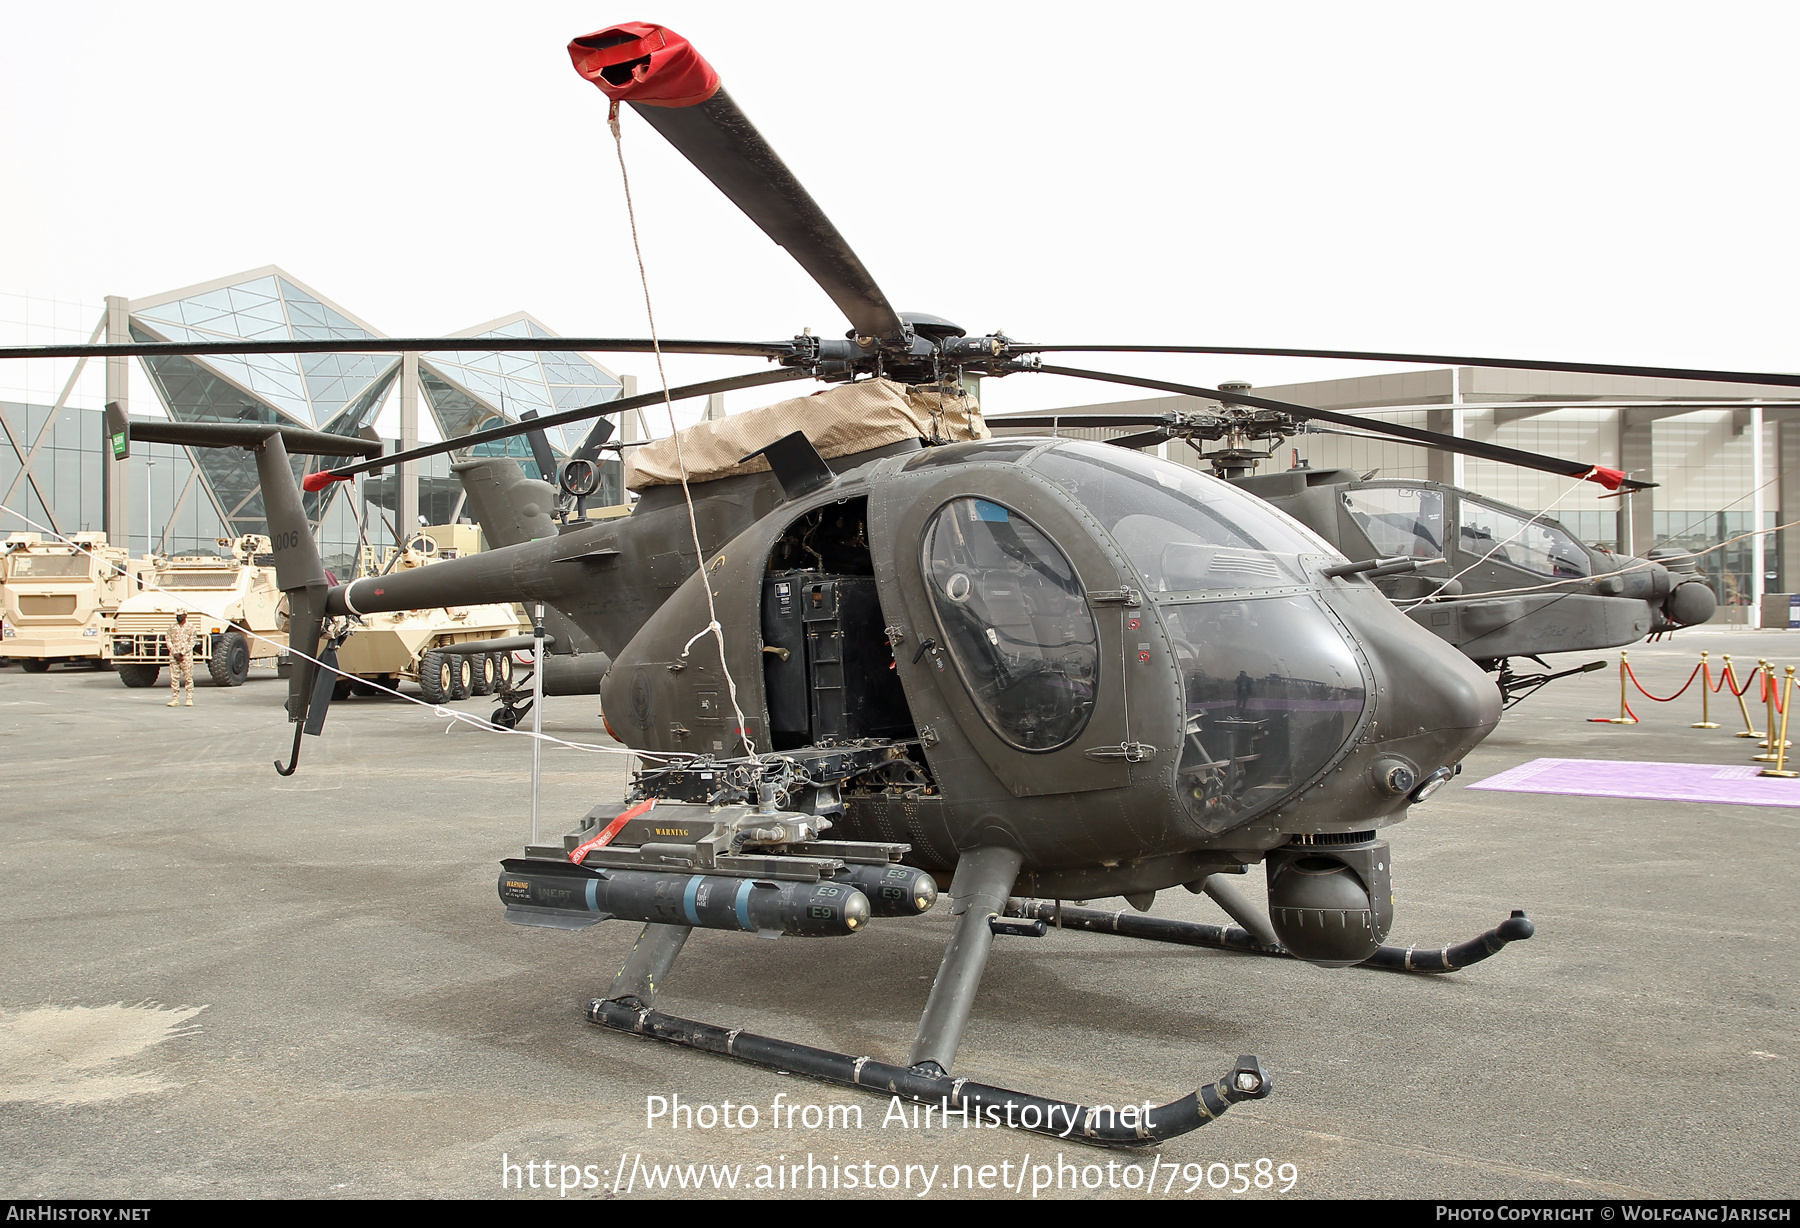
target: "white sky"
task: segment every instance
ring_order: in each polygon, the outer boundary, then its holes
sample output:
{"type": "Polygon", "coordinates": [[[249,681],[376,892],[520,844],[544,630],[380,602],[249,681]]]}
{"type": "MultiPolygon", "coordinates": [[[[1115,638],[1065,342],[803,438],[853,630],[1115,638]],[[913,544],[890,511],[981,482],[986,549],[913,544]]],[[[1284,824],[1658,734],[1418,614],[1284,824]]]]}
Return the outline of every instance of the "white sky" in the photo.
{"type": "MultiPolygon", "coordinates": [[[[645,320],[602,96],[569,68],[567,39],[618,19],[655,19],[688,36],[845,234],[897,305],[1038,341],[1126,341],[1387,349],[1777,370],[1796,370],[1793,56],[1800,6],[1626,3],[1469,5],[1433,3],[778,5],[673,1],[639,10],[571,3],[83,3],[0,0],[0,290],[97,302],[108,292],[140,297],[274,262],[391,335],[438,334],[525,308],[565,335],[645,335],[645,320]]],[[[846,327],[822,291],[629,111],[626,144],[660,329],[665,336],[762,339],[846,327]]],[[[1305,361],[1107,356],[1090,364],[1205,383],[1240,377],[1266,384],[1384,368],[1305,361]]],[[[987,384],[989,413],[1133,397],[1106,386],[1023,375],[987,384]]],[[[675,383],[757,367],[754,359],[672,359],[675,383]]],[[[655,387],[652,363],[631,354],[601,359],[655,387]]],[[[735,393],[734,410],[789,393],[735,393]]]]}

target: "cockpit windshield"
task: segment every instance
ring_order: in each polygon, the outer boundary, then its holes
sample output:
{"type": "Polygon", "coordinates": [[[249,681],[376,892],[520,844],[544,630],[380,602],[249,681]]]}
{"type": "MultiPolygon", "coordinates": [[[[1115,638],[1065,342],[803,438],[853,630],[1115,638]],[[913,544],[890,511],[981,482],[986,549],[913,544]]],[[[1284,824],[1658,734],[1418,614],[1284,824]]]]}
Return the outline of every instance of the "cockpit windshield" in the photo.
{"type": "Polygon", "coordinates": [[[1297,559],[1302,554],[1336,557],[1336,551],[1302,525],[1258,499],[1222,481],[1180,465],[1115,447],[1081,441],[1066,441],[1037,455],[1030,467],[1063,489],[1099,520],[1130,559],[1149,592],[1224,591],[1295,586],[1308,583],[1297,559]]]}
{"type": "Polygon", "coordinates": [[[1157,603],[1182,673],[1185,725],[1177,772],[1177,795],[1195,820],[1214,834],[1238,826],[1286,797],[1330,764],[1356,730],[1368,696],[1364,678],[1344,636],[1311,596],[1270,596],[1262,599],[1157,603]]]}

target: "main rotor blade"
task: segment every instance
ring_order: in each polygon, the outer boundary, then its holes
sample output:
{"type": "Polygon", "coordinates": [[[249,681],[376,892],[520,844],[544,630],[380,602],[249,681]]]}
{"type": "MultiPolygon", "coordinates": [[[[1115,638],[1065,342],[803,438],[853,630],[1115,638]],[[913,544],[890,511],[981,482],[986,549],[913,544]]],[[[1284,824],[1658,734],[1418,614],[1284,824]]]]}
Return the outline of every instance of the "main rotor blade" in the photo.
{"type": "Polygon", "coordinates": [[[603,338],[477,338],[415,338],[299,339],[264,341],[176,342],[126,342],[109,344],[0,347],[0,359],[20,358],[117,357],[332,353],[580,351],[603,353],[649,352],[658,347],[665,353],[782,358],[796,353],[796,346],[787,342],[740,342],[693,340],[666,340],[603,338]]]}
{"type": "Polygon", "coordinates": [[[1655,484],[1636,481],[1616,470],[1464,438],[1221,389],[1192,386],[1141,377],[1061,367],[1043,366],[1018,369],[1139,387],[1282,412],[1301,420],[1317,420],[1399,438],[1420,445],[1574,478],[1590,478],[1611,489],[1639,490],[1655,484]]]}
{"type": "Polygon", "coordinates": [[[1412,353],[1212,346],[1046,345],[1008,342],[1008,351],[1018,353],[1086,352],[1202,354],[1317,358],[1585,373],[1800,387],[1800,374],[1762,373],[1722,370],[1510,359],[1412,353]]]}
{"type": "Polygon", "coordinates": [[[1165,414],[1064,414],[1037,412],[983,418],[989,423],[1007,426],[1087,429],[1149,425],[1166,422],[1165,414]]]}
{"type": "Polygon", "coordinates": [[[1158,445],[1172,438],[1166,430],[1154,430],[1126,436],[1113,438],[1103,441],[1109,444],[1135,450],[1158,445]]]}
{"type": "Polygon", "coordinates": [[[903,344],[905,326],[859,258],[820,207],[720,85],[718,75],[682,37],[662,26],[632,22],[609,27],[572,40],[568,48],[575,69],[616,103],[627,102],[749,218],[797,261],[843,312],[858,334],[894,346],[903,344]]]}
{"type": "MultiPolygon", "coordinates": [[[[611,415],[662,403],[666,394],[661,390],[565,411],[538,418],[475,432],[436,444],[426,445],[311,475],[307,481],[344,480],[357,474],[382,469],[393,465],[460,450],[602,415],[611,415]]],[[[778,368],[770,370],[669,389],[665,398],[675,401],[809,377],[811,373],[803,369],[778,368]]]]}

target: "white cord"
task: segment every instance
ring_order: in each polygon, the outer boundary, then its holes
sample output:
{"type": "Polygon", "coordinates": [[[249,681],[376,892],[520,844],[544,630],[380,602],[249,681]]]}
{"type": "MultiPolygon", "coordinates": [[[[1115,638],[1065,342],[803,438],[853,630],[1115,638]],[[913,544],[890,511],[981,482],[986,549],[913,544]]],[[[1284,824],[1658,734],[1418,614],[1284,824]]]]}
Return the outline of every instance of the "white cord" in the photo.
{"type": "Polygon", "coordinates": [[[613,100],[609,109],[608,121],[615,143],[634,248],[639,269],[651,337],[687,509],[697,568],[706,596],[709,618],[707,627],[690,639],[680,655],[685,660],[694,642],[709,632],[717,641],[721,666],[736,719],[738,734],[748,754],[753,757],[757,754],[727,659],[723,629],[718,620],[710,580],[705,574],[705,558],[698,534],[696,515],[682,452],[680,432],[675,419],[657,331],[623,150],[619,101],[613,100]]]}

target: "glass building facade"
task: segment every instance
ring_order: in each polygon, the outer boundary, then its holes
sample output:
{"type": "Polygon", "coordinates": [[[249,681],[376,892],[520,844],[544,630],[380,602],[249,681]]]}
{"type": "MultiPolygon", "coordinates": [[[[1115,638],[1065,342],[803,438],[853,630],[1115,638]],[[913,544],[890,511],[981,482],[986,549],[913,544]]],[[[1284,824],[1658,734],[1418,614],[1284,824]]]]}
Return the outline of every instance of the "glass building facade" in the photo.
{"type": "MultiPolygon", "coordinates": [[[[401,397],[402,355],[395,353],[150,357],[139,360],[164,414],[176,421],[247,421],[289,424],[353,438],[368,438],[401,397]]],[[[449,440],[520,417],[612,402],[622,394],[621,378],[581,354],[547,351],[502,352],[478,348],[483,338],[529,339],[556,335],[531,316],[520,313],[465,330],[470,349],[419,355],[417,399],[421,440],[449,440]]],[[[268,531],[253,458],[241,449],[196,449],[140,444],[132,448],[128,519],[132,551],[217,552],[217,538],[268,531]]],[[[129,303],[129,336],[143,342],[379,339],[383,334],[280,269],[271,267],[129,303]]],[[[39,523],[65,532],[105,528],[101,413],[97,407],[0,400],[0,490],[11,491],[8,504],[39,523]]],[[[382,474],[335,484],[303,498],[329,567],[347,573],[364,542],[379,551],[410,527],[398,524],[399,491],[394,476],[382,474]]],[[[460,487],[448,466],[461,452],[417,464],[419,513],[428,524],[466,519],[460,487]]],[[[554,453],[565,456],[579,444],[591,422],[546,431],[554,453]]],[[[475,448],[472,454],[516,456],[530,465],[530,444],[521,437],[475,448]]],[[[603,464],[603,500],[621,499],[617,461],[603,464]]],[[[335,457],[294,457],[295,477],[340,463],[335,457]]],[[[136,403],[132,413],[143,416],[151,407],[136,403]]]]}

